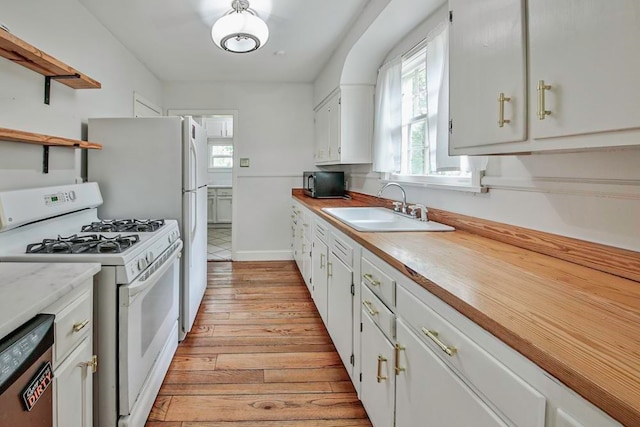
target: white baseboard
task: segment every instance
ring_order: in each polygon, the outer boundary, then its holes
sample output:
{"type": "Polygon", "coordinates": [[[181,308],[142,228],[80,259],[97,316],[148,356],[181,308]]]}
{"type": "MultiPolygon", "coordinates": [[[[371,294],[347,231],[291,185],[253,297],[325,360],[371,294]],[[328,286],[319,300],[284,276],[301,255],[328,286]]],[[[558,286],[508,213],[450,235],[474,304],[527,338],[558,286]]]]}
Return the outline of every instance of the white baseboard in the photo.
{"type": "Polygon", "coordinates": [[[293,255],[291,250],[279,250],[277,251],[237,251],[232,254],[232,259],[235,261],[284,261],[293,260],[293,255]]]}

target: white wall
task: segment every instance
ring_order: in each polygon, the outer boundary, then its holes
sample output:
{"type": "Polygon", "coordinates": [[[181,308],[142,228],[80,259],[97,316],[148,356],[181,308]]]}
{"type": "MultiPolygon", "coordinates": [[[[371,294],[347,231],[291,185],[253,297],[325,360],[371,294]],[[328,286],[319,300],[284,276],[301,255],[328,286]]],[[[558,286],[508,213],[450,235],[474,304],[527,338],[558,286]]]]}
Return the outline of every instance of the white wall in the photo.
{"type": "MultiPolygon", "coordinates": [[[[406,185],[408,201],[424,203],[428,206],[454,212],[633,250],[640,251],[640,166],[640,146],[624,149],[595,151],[582,153],[540,154],[517,156],[494,156],[489,158],[488,168],[483,183],[491,188],[487,194],[476,194],[453,191],[430,189],[418,186],[406,185]]],[[[369,167],[347,167],[350,190],[376,194],[382,183],[369,167]]],[[[405,52],[424,37],[431,23],[427,19],[409,34],[387,55],[387,59],[405,52]]],[[[399,194],[390,188],[384,197],[399,198],[399,194]]],[[[444,10],[440,10],[441,16],[445,16],[444,10]]]]}
{"type": "Polygon", "coordinates": [[[238,158],[250,158],[250,168],[234,167],[233,232],[234,260],[291,259],[289,214],[292,187],[301,187],[302,171],[313,168],[313,125],[312,84],[215,83],[166,83],[164,91],[165,106],[169,109],[238,110],[238,131],[234,135],[234,165],[238,165],[238,158]]]}
{"type": "MultiPolygon", "coordinates": [[[[43,104],[44,77],[4,58],[0,58],[0,127],[22,130],[76,139],[86,138],[86,122],[88,117],[112,116],[132,116],[134,90],[157,104],[162,104],[160,81],[118,41],[76,0],[21,0],[2,2],[0,20],[18,37],[102,83],[102,89],[75,90],[54,81],[51,85],[51,105],[43,104]]],[[[42,175],[42,147],[0,141],[0,190],[73,183],[76,176],[80,176],[78,150],[51,147],[49,175],[42,175]]]]}

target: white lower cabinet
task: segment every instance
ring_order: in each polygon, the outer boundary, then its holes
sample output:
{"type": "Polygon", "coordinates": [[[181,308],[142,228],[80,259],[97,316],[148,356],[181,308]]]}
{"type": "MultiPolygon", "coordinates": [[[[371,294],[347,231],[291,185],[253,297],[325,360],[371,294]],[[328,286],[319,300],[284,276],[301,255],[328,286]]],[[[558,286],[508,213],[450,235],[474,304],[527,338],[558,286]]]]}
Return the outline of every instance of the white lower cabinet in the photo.
{"type": "Polygon", "coordinates": [[[92,425],[92,381],[93,375],[91,363],[92,356],[91,339],[86,337],[54,372],[53,388],[56,404],[54,408],[54,426],[61,427],[88,427],[92,425]]]}
{"type": "Polygon", "coordinates": [[[216,217],[216,223],[232,223],[232,196],[217,196],[215,205],[216,217]]]}
{"type": "MultiPolygon", "coordinates": [[[[371,421],[374,426],[394,426],[395,386],[396,378],[394,370],[395,359],[394,354],[394,346],[378,327],[363,307],[361,318],[362,322],[361,333],[361,389],[360,398],[371,421]]],[[[420,424],[413,424],[412,427],[418,426],[420,424]]]]}
{"type": "Polygon", "coordinates": [[[396,378],[396,427],[440,426],[457,427],[503,427],[507,426],[464,382],[400,320],[396,323],[397,331],[397,341],[400,347],[398,365],[401,370],[396,378]]]}
{"type": "Polygon", "coordinates": [[[371,252],[365,249],[294,200],[292,218],[294,256],[303,275],[307,274],[303,258],[304,247],[310,240],[313,244],[309,260],[312,296],[334,344],[374,427],[596,427],[618,427],[622,425],[472,321],[371,252]],[[311,226],[303,227],[304,220],[311,226]]]}
{"type": "Polygon", "coordinates": [[[353,297],[352,293],[353,271],[332,252],[329,254],[328,273],[328,298],[327,329],[345,367],[352,375],[352,365],[351,356],[353,353],[353,297]]]}
{"type": "Polygon", "coordinates": [[[312,263],[311,268],[312,296],[317,309],[324,323],[327,324],[328,294],[328,277],[327,273],[328,259],[328,246],[318,236],[314,236],[312,246],[312,263]]]}
{"type": "Polygon", "coordinates": [[[93,355],[92,339],[93,321],[93,278],[89,280],[41,312],[55,315],[54,326],[53,371],[53,427],[92,427],[93,385],[93,374],[97,368],[97,360],[93,355]]]}
{"type": "Polygon", "coordinates": [[[216,222],[215,215],[215,189],[208,188],[207,209],[207,219],[208,223],[214,223],[216,222]]]}

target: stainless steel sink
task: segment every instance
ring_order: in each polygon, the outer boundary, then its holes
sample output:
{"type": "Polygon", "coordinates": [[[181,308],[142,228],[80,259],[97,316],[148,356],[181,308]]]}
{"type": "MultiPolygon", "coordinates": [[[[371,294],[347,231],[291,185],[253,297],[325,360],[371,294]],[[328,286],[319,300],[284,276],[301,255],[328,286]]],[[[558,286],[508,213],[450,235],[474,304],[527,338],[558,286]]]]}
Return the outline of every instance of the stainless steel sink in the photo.
{"type": "Polygon", "coordinates": [[[354,207],[352,208],[322,208],[322,210],[349,226],[358,231],[369,232],[433,231],[452,231],[455,229],[447,225],[431,221],[424,222],[404,216],[389,209],[377,207],[354,207]]]}

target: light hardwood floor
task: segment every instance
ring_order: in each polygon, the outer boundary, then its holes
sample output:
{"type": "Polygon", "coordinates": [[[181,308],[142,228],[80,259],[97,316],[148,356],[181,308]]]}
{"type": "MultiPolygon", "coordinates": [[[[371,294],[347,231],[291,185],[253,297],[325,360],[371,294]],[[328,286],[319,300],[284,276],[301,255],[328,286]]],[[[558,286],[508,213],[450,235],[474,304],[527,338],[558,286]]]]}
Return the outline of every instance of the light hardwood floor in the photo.
{"type": "Polygon", "coordinates": [[[293,262],[217,262],[208,264],[208,287],[193,330],[179,347],[147,422],[146,427],[322,427],[367,426],[371,425],[304,284],[293,262]]]}

